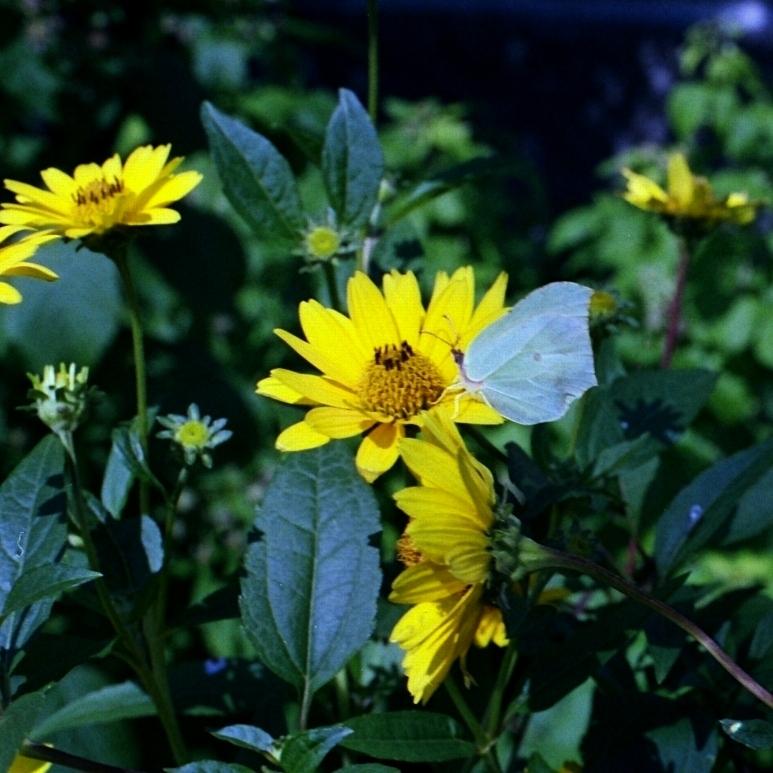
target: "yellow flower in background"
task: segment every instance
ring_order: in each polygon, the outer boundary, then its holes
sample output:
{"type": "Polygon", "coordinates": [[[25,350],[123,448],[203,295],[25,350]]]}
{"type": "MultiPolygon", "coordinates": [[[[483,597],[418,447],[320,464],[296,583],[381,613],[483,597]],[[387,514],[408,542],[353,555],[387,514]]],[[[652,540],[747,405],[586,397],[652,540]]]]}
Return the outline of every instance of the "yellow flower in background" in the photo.
{"type": "Polygon", "coordinates": [[[348,317],[313,300],[300,304],[299,317],[306,341],[280,329],[275,331],[278,336],[321,372],[319,376],[278,369],[257,384],[257,393],[286,403],[313,406],[302,420],[286,429],[277,437],[276,446],[280,451],[299,451],[324,445],[332,439],[365,434],[356,457],[357,468],[369,483],[393,466],[398,457],[397,442],[405,436],[405,425],[422,426],[421,412],[435,407],[447,411],[457,422],[483,424],[501,424],[502,416],[474,396],[445,390],[458,379],[458,370],[450,350],[455,347],[463,351],[479,331],[503,314],[507,275],[501,274],[475,308],[475,285],[472,267],[464,267],[452,274],[438,273],[429,307],[424,309],[416,276],[393,271],[383,278],[383,293],[365,274],[357,272],[349,281],[347,291],[348,317]]]}
{"type": "Polygon", "coordinates": [[[425,440],[404,439],[399,442],[400,455],[420,484],[397,492],[394,497],[398,505],[410,518],[399,548],[399,556],[407,567],[394,581],[389,601],[414,605],[397,623],[390,638],[406,651],[403,666],[408,678],[408,689],[416,702],[426,703],[448,673],[454,661],[459,659],[466,679],[465,662],[467,652],[473,643],[482,648],[492,643],[501,647],[508,643],[501,611],[485,602],[484,589],[492,564],[489,531],[494,522],[495,497],[492,474],[469,453],[447,411],[434,411],[424,417],[422,432],[425,440]]]}
{"type": "Polygon", "coordinates": [[[53,763],[39,760],[20,755],[16,755],[7,773],[46,773],[53,763]]]}
{"type": "Polygon", "coordinates": [[[194,170],[173,174],[183,159],[179,157],[167,162],[171,144],[157,147],[145,146],[135,149],[123,164],[117,153],[102,164],[90,163],[77,166],[72,176],[52,167],[40,173],[47,190],[12,180],[5,180],[6,188],[16,194],[16,203],[3,203],[0,212],[0,222],[40,230],[50,229],[60,236],[76,239],[92,235],[99,236],[118,226],[160,225],[178,222],[180,214],[167,206],[184,197],[201,181],[202,175],[194,170]]]}
{"type": "MultiPolygon", "coordinates": [[[[57,238],[56,234],[50,232],[32,233],[16,241],[7,241],[18,233],[27,231],[26,228],[15,226],[0,227],[0,277],[23,276],[52,281],[58,278],[57,274],[45,267],[28,261],[36,252],[39,246],[57,238]]],[[[22,299],[22,295],[17,289],[6,282],[0,280],[0,303],[11,304],[19,303],[22,299]]]]}
{"type": "Polygon", "coordinates": [[[743,225],[751,223],[755,218],[759,204],[749,200],[746,194],[736,192],[720,199],[716,198],[707,178],[693,175],[684,156],[680,154],[674,154],[669,157],[667,173],[667,192],[646,176],[624,169],[622,173],[627,181],[627,190],[622,194],[624,199],[636,207],[669,217],[691,219],[708,225],[722,221],[728,221],[743,225]]]}

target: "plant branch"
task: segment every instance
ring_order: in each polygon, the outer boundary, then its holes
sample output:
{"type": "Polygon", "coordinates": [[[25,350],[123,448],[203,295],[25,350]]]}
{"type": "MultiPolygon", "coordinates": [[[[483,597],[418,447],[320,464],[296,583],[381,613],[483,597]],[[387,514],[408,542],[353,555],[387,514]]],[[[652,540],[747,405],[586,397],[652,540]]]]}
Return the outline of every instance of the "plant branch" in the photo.
{"type": "Polygon", "coordinates": [[[368,34],[368,111],[371,121],[375,125],[377,121],[378,101],[378,0],[367,0],[368,34]]]}
{"type": "Polygon", "coordinates": [[[675,624],[697,641],[732,677],[768,707],[773,708],[773,696],[735,662],[709,635],[693,622],[669,605],[628,582],[623,578],[584,558],[543,546],[544,551],[554,558],[553,568],[573,571],[588,575],[605,583],[632,599],[648,607],[675,624]]]}
{"type": "Polygon", "coordinates": [[[660,365],[662,369],[667,369],[670,365],[677,341],[681,322],[684,291],[686,283],[690,259],[690,250],[684,237],[680,235],[678,239],[679,259],[675,290],[668,311],[668,325],[664,350],[660,365]]]}

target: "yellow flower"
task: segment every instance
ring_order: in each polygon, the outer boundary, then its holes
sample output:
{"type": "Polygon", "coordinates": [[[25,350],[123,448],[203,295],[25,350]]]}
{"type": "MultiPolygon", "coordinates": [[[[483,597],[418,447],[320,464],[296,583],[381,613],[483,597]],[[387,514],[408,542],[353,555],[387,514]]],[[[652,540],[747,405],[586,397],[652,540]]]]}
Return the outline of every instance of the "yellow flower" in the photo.
{"type": "MultiPolygon", "coordinates": [[[[28,229],[16,226],[2,226],[0,230],[0,276],[26,276],[51,281],[59,278],[54,272],[43,266],[28,261],[35,253],[40,245],[57,238],[55,234],[49,232],[33,233],[17,241],[4,244],[11,236],[28,229]]],[[[6,282],[0,281],[0,303],[11,304],[18,303],[23,299],[19,291],[6,282]]]]}
{"type": "Polygon", "coordinates": [[[16,755],[7,773],[46,773],[53,763],[46,762],[20,755],[16,755]]]}
{"type": "Polygon", "coordinates": [[[466,679],[469,683],[465,667],[466,654],[473,643],[480,647],[493,643],[501,647],[508,643],[501,611],[485,602],[484,589],[491,567],[489,528],[493,525],[495,497],[492,474],[469,453],[447,411],[435,411],[425,416],[422,430],[425,440],[404,439],[399,442],[400,455],[421,485],[403,489],[395,494],[396,503],[411,519],[404,533],[409,542],[401,544],[400,557],[408,566],[394,581],[390,601],[414,605],[397,623],[390,638],[406,651],[403,666],[408,678],[408,689],[416,702],[426,703],[444,679],[455,660],[459,659],[466,679]]]}
{"type": "Polygon", "coordinates": [[[723,221],[729,221],[744,225],[754,221],[758,204],[750,201],[745,193],[733,193],[722,199],[716,198],[707,178],[693,175],[684,156],[678,153],[670,156],[667,171],[667,192],[646,176],[635,173],[628,169],[623,169],[622,173],[627,181],[627,188],[622,197],[638,208],[658,213],[667,217],[700,221],[703,226],[723,221]]]}
{"type": "Polygon", "coordinates": [[[445,390],[458,379],[458,370],[450,350],[455,347],[463,351],[479,331],[503,314],[507,275],[501,274],[475,309],[474,304],[474,275],[471,267],[460,268],[450,277],[442,272],[437,275],[432,298],[425,312],[415,276],[394,271],[383,278],[383,294],[365,274],[358,272],[349,280],[347,294],[349,318],[314,301],[300,303],[299,317],[306,341],[279,329],[276,334],[322,373],[309,376],[278,368],[257,384],[257,393],[291,404],[313,406],[302,421],[287,428],[277,437],[276,446],[280,451],[298,451],[320,446],[335,438],[345,438],[365,433],[356,458],[358,470],[369,483],[391,467],[398,457],[397,441],[405,435],[405,425],[422,425],[421,412],[436,406],[449,412],[458,423],[499,424],[503,418],[477,396],[445,390]]]}
{"type": "Polygon", "coordinates": [[[5,180],[6,188],[16,194],[16,203],[4,203],[0,212],[0,222],[35,229],[50,229],[60,236],[76,239],[92,235],[99,236],[118,226],[156,225],[174,223],[180,219],[179,213],[167,205],[182,198],[200,182],[202,175],[195,171],[173,174],[183,159],[175,158],[167,162],[171,144],[157,147],[146,146],[135,149],[123,165],[118,153],[100,165],[93,163],[77,166],[72,177],[58,169],[50,168],[40,173],[47,190],[12,180],[5,180]]]}

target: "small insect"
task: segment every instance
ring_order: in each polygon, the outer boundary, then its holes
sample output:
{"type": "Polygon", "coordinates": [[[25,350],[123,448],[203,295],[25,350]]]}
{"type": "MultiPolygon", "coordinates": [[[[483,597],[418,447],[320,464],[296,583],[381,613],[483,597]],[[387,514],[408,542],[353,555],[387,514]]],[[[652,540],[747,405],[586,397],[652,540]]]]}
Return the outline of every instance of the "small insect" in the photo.
{"type": "Polygon", "coordinates": [[[529,425],[556,420],[564,415],[572,401],[597,384],[589,331],[589,301],[594,290],[572,282],[556,282],[535,290],[520,301],[506,314],[487,326],[474,337],[463,354],[457,347],[451,350],[459,371],[458,381],[449,387],[476,395],[505,418],[520,424],[529,425]]]}

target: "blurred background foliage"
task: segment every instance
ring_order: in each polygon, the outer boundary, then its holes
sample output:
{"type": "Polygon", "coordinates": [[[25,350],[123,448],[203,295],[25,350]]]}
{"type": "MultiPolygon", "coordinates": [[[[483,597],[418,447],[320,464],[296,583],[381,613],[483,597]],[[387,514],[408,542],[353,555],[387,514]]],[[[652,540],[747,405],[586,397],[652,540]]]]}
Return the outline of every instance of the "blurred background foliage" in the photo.
{"type": "MultiPolygon", "coordinates": [[[[273,367],[301,365],[271,331],[277,327],[297,332],[297,307],[317,278],[287,246],[256,237],[225,201],[207,150],[198,110],[204,98],[271,139],[292,165],[311,221],[324,221],[325,204],[317,161],[338,85],[355,89],[364,100],[365,25],[342,27],[282,0],[185,0],[120,4],[85,0],[0,0],[0,176],[37,184],[39,170],[53,166],[64,170],[148,143],[170,143],[206,180],[184,202],[180,225],[142,236],[133,246],[146,325],[150,399],[163,412],[183,413],[192,401],[213,418],[227,417],[234,438],[215,452],[216,465],[185,492],[176,532],[172,614],[230,581],[238,572],[254,510],[278,457],[272,441],[297,415],[292,408],[254,396],[255,382],[273,367]]],[[[391,90],[388,74],[378,122],[390,187],[397,203],[423,181],[464,163],[456,178],[470,181],[416,208],[385,234],[374,257],[373,278],[392,267],[415,269],[428,289],[437,270],[472,263],[482,289],[503,269],[510,273],[510,299],[555,278],[576,279],[614,292],[635,324],[620,325],[620,357],[628,369],[657,367],[677,260],[676,241],[663,224],[620,199],[622,166],[661,179],[669,150],[684,150],[695,172],[709,176],[720,195],[739,189],[766,203],[773,201],[773,83],[738,38],[719,25],[705,22],[640,58],[660,85],[642,93],[646,109],[623,111],[615,97],[595,102],[594,126],[611,116],[618,132],[596,145],[595,176],[588,178],[556,165],[530,131],[481,101],[454,101],[429,94],[416,98],[416,82],[391,90]]],[[[679,443],[663,454],[656,480],[644,496],[642,544],[652,548],[651,519],[687,481],[709,464],[770,435],[773,418],[773,219],[765,208],[756,223],[745,231],[721,228],[704,242],[692,265],[676,367],[706,367],[721,374],[710,402],[679,443]]],[[[20,281],[24,304],[0,310],[0,473],[6,475],[44,433],[31,417],[16,411],[29,386],[24,374],[60,360],[89,365],[92,379],[106,394],[81,434],[92,488],[98,489],[113,425],[132,416],[131,342],[114,267],[102,257],[59,244],[38,253],[62,278],[53,285],[20,281]]],[[[184,661],[231,657],[232,683],[250,650],[234,619],[179,633],[171,643],[184,661]]],[[[761,554],[770,534],[721,557],[707,556],[698,575],[706,582],[771,582],[773,567],[761,554]]],[[[132,729],[112,724],[77,737],[67,738],[67,749],[109,762],[141,764],[132,729]]],[[[386,696],[399,678],[387,654],[361,655],[361,684],[376,680],[386,696]]],[[[97,667],[82,667],[58,687],[63,703],[105,681],[97,667]]],[[[48,623],[52,634],[94,625],[86,611],[67,609],[48,623]]],[[[582,126],[563,126],[569,157],[586,143],[582,126]]],[[[382,39],[385,67],[401,46],[392,21],[382,39]]],[[[528,441],[528,433],[512,427],[494,439],[528,441]]],[[[566,711],[587,715],[590,696],[566,711]]],[[[165,446],[159,442],[150,449],[162,463],[165,446]]],[[[563,81],[554,96],[574,87],[563,81]]],[[[159,730],[147,719],[150,737],[159,730]]]]}

